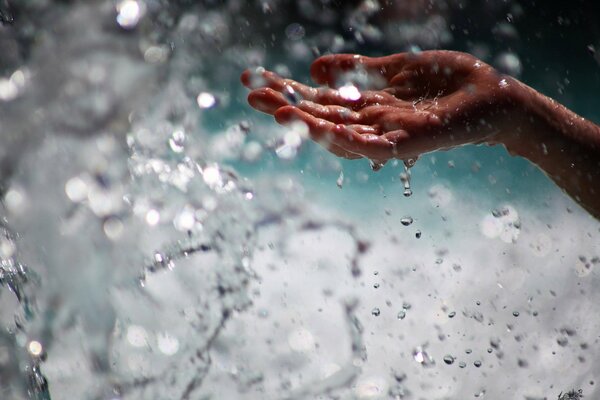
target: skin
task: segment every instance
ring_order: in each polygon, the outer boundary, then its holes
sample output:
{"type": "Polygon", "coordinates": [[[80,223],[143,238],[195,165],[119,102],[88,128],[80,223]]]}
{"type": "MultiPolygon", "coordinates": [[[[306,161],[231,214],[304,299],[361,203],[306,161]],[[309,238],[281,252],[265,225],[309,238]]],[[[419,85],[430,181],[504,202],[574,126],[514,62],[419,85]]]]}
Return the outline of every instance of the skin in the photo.
{"type": "Polygon", "coordinates": [[[241,77],[242,83],[251,90],[247,100],[253,108],[274,116],[281,125],[302,120],[308,127],[311,138],[337,156],[352,159],[365,157],[381,164],[392,158],[415,159],[421,154],[472,143],[501,144],[512,154],[523,157],[537,165],[566,192],[594,216],[600,220],[600,127],[582,118],[566,108],[515,79],[501,74],[489,65],[468,54],[450,51],[426,51],[418,53],[403,53],[375,58],[349,54],[326,55],[315,60],[311,67],[311,77],[321,87],[311,87],[262,69],[244,71],[241,77]],[[359,87],[359,92],[346,84],[349,76],[369,76],[368,87],[359,87]]]}

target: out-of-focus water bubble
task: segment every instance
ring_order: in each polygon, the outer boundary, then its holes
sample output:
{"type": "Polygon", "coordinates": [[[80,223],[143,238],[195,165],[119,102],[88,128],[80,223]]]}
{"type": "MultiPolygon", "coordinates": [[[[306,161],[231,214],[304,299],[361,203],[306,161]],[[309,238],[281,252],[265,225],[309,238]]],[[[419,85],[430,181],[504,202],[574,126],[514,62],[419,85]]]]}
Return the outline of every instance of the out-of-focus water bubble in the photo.
{"type": "Polygon", "coordinates": [[[148,210],[145,216],[145,220],[148,225],[153,226],[157,225],[160,221],[161,217],[159,211],[155,209],[151,209],[149,210],[148,210]]]}
{"type": "Polygon", "coordinates": [[[498,238],[504,242],[509,243],[515,243],[519,236],[521,227],[521,222],[517,211],[511,205],[506,205],[492,211],[491,215],[486,215],[483,219],[480,225],[480,229],[483,235],[489,238],[498,238]]]}
{"type": "Polygon", "coordinates": [[[37,357],[41,356],[43,352],[43,348],[42,344],[38,341],[34,340],[31,340],[27,346],[27,348],[29,352],[32,356],[37,357]]]}
{"type": "Polygon", "coordinates": [[[340,96],[345,99],[355,101],[360,99],[361,98],[361,94],[357,87],[350,83],[346,83],[338,89],[340,96]]]}
{"type": "Polygon", "coordinates": [[[207,92],[203,92],[199,93],[196,100],[198,105],[201,109],[208,109],[213,107],[217,104],[217,100],[215,96],[211,93],[207,92]]]}
{"type": "Polygon", "coordinates": [[[190,205],[186,204],[180,212],[178,213],[173,221],[173,223],[176,229],[183,232],[191,231],[196,225],[196,219],[195,214],[196,210],[192,207],[190,205]]]}
{"type": "Polygon", "coordinates": [[[514,25],[508,22],[500,22],[497,26],[493,28],[492,32],[500,39],[505,40],[516,40],[520,37],[514,25]]]}
{"type": "Polygon", "coordinates": [[[147,63],[152,64],[161,64],[167,61],[169,55],[169,51],[168,47],[164,46],[159,46],[153,45],[155,46],[149,46],[144,52],[144,59],[147,63]]]}
{"type": "Polygon", "coordinates": [[[174,336],[166,332],[156,334],[156,337],[158,348],[162,353],[168,356],[175,355],[179,350],[180,344],[178,339],[174,336]]]}
{"type": "Polygon", "coordinates": [[[436,208],[441,208],[447,206],[453,199],[453,195],[451,191],[445,186],[441,184],[435,184],[428,190],[428,194],[431,205],[436,208]]]}
{"type": "Polygon", "coordinates": [[[25,86],[28,76],[28,72],[20,69],[13,72],[9,78],[0,78],[0,101],[10,101],[16,99],[21,93],[25,86]]]}
{"type": "Polygon", "coordinates": [[[384,378],[378,377],[369,377],[362,379],[356,383],[355,391],[356,395],[359,399],[364,399],[381,398],[381,396],[387,392],[388,387],[387,383],[384,378]]]}
{"type": "Polygon", "coordinates": [[[276,148],[276,153],[280,159],[291,159],[295,157],[304,139],[308,137],[308,128],[306,124],[300,121],[296,121],[289,125],[283,137],[282,143],[276,148]]]}
{"type": "Polygon", "coordinates": [[[131,325],[127,328],[127,332],[126,334],[128,343],[132,346],[138,348],[147,346],[149,343],[149,336],[147,332],[143,327],[135,325],[131,325]]]}
{"type": "Polygon", "coordinates": [[[123,231],[123,224],[119,218],[115,217],[108,217],[103,224],[103,230],[105,234],[109,239],[113,240],[117,240],[120,238],[123,231]]]}
{"type": "Polygon", "coordinates": [[[123,0],[117,4],[116,8],[117,12],[116,20],[119,26],[125,29],[131,29],[135,28],[143,16],[145,11],[145,4],[138,0],[123,0]]]}
{"type": "Polygon", "coordinates": [[[3,235],[1,236],[0,237],[0,258],[9,258],[13,256],[16,250],[16,247],[14,241],[9,237],[3,235]]]}
{"type": "Polygon", "coordinates": [[[291,40],[301,40],[305,35],[305,30],[303,26],[297,23],[292,23],[286,27],[285,32],[286,36],[291,40]]]}
{"type": "Polygon", "coordinates": [[[242,153],[242,160],[253,163],[259,161],[262,155],[263,151],[263,147],[259,142],[255,141],[249,141],[244,147],[242,153]]]}
{"type": "Polygon", "coordinates": [[[67,196],[71,201],[76,202],[80,202],[86,199],[88,195],[88,185],[81,177],[77,176],[68,180],[65,185],[65,192],[67,196]]]}
{"type": "Polygon", "coordinates": [[[315,344],[315,340],[313,335],[308,329],[301,328],[290,333],[288,337],[288,343],[291,349],[297,352],[306,352],[314,349],[315,344]]]}
{"type": "Polygon", "coordinates": [[[7,191],[4,197],[5,204],[8,211],[14,214],[17,214],[24,210],[27,200],[26,196],[20,189],[13,187],[7,191]]]}
{"type": "Polygon", "coordinates": [[[497,69],[504,73],[508,74],[515,77],[519,77],[522,71],[522,67],[521,62],[518,56],[514,53],[506,52],[507,53],[502,53],[497,56],[494,63],[497,69]]]}

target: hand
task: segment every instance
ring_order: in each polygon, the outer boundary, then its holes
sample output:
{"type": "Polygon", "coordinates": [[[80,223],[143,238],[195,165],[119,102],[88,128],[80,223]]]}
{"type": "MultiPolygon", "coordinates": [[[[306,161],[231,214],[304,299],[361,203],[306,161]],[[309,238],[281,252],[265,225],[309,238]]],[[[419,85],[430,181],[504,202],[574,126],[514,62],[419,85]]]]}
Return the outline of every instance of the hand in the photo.
{"type": "Polygon", "coordinates": [[[286,124],[297,120],[305,122],[312,138],[336,155],[347,158],[366,157],[380,163],[392,158],[415,158],[420,154],[440,149],[448,149],[462,144],[486,141],[492,143],[501,142],[508,114],[514,111],[511,89],[516,86],[516,81],[501,75],[490,66],[466,53],[447,51],[427,51],[419,53],[403,53],[376,58],[347,54],[322,56],[310,66],[313,81],[330,86],[314,88],[289,79],[284,79],[272,72],[261,69],[244,71],[241,78],[243,84],[252,90],[248,97],[249,103],[258,110],[273,115],[279,123],[286,124]]]}

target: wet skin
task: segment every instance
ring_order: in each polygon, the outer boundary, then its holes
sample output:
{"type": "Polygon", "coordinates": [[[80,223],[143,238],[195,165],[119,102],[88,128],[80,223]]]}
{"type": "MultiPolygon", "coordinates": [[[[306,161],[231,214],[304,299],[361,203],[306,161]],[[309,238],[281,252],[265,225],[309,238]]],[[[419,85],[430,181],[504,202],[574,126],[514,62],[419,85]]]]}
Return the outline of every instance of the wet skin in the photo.
{"type": "Polygon", "coordinates": [[[596,218],[600,217],[600,127],[582,118],[558,103],[513,78],[498,73],[494,68],[469,54],[450,51],[427,51],[418,53],[403,53],[375,58],[349,54],[326,55],[315,60],[311,67],[311,77],[320,87],[311,87],[263,69],[245,70],[241,77],[242,83],[251,90],[247,100],[253,108],[274,116],[281,125],[300,120],[307,125],[311,138],[337,156],[352,159],[365,157],[381,164],[392,158],[415,159],[421,154],[471,143],[503,144],[511,154],[525,157],[534,163],[596,218]],[[359,81],[358,90],[347,80],[368,77],[359,81]]]}

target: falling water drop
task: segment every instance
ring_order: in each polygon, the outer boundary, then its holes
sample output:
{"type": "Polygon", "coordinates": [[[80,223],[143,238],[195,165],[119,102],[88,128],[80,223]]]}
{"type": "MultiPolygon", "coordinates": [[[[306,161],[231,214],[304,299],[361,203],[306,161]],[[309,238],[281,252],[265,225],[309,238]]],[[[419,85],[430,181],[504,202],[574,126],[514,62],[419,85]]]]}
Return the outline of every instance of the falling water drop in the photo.
{"type": "Polygon", "coordinates": [[[383,162],[373,160],[369,160],[371,169],[376,172],[382,169],[385,164],[385,161],[383,162]]]}
{"type": "Polygon", "coordinates": [[[404,191],[403,193],[405,197],[409,197],[413,194],[411,187],[411,179],[410,168],[415,165],[416,159],[407,159],[403,161],[404,167],[404,171],[400,174],[400,178],[402,182],[404,187],[404,191]]]}
{"type": "Polygon", "coordinates": [[[344,176],[343,171],[340,171],[340,175],[338,177],[336,181],[338,188],[342,189],[344,181],[344,176]]]}
{"type": "Polygon", "coordinates": [[[402,225],[407,226],[411,225],[413,222],[413,218],[409,216],[404,216],[400,221],[402,225]]]}

